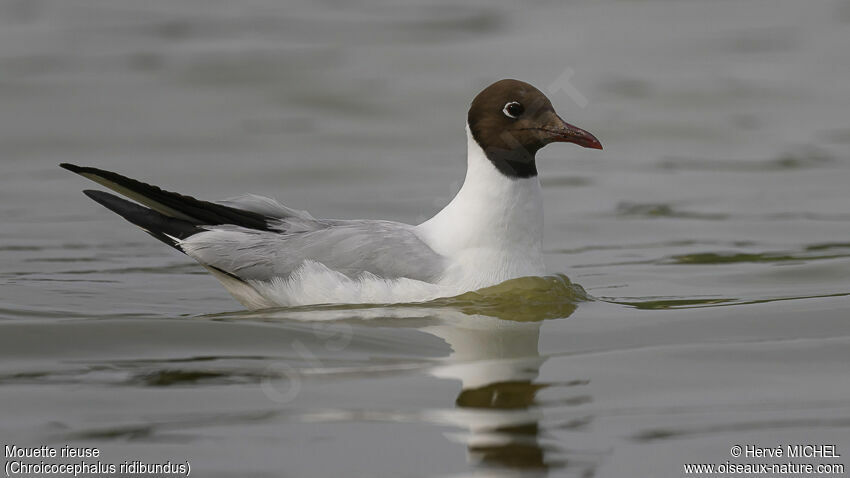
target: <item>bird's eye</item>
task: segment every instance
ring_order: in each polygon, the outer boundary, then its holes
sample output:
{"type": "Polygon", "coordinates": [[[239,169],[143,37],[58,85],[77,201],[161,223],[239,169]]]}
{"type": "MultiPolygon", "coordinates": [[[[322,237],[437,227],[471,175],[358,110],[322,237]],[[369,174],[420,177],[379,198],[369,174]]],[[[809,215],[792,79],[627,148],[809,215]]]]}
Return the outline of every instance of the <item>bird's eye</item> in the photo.
{"type": "Polygon", "coordinates": [[[503,113],[508,117],[513,119],[517,119],[524,112],[524,108],[519,102],[513,101],[506,104],[503,109],[503,113]]]}

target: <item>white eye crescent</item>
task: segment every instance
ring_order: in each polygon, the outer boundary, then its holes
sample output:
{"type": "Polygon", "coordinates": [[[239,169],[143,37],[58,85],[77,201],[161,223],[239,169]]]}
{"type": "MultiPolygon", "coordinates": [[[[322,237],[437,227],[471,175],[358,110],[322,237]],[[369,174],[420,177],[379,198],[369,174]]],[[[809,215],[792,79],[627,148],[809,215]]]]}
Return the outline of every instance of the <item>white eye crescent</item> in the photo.
{"type": "Polygon", "coordinates": [[[524,108],[518,101],[513,101],[506,103],[502,111],[506,116],[513,119],[517,119],[524,112],[524,108]]]}

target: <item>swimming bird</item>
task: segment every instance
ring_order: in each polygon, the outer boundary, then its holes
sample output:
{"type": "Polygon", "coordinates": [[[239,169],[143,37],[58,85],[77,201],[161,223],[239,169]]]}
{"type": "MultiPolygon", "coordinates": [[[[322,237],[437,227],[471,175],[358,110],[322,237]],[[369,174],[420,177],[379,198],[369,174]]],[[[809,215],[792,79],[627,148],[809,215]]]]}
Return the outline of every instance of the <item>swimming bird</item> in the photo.
{"type": "Polygon", "coordinates": [[[528,83],[506,78],[486,87],[473,99],[467,115],[467,171],[463,185],[453,200],[434,216],[417,226],[392,221],[317,219],[305,211],[292,209],[266,197],[247,195],[214,203],[169,191],[106,170],[63,163],[59,166],[88,178],[132,200],[127,200],[103,191],[85,190],[86,195],[156,238],[192,258],[211,272],[239,302],[250,309],[325,303],[388,303],[411,302],[455,295],[520,277],[546,274],[542,254],[543,204],[535,156],[542,147],[555,142],[569,142],[588,148],[603,149],[595,136],[560,119],[546,95],[528,83]]]}

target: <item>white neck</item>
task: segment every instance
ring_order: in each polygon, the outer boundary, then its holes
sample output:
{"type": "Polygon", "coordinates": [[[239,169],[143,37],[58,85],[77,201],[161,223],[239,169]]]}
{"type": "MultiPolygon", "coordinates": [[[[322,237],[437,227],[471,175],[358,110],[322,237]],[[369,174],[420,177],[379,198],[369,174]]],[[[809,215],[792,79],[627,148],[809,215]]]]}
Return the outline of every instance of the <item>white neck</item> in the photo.
{"type": "Polygon", "coordinates": [[[467,125],[468,151],[468,167],[464,184],[454,199],[434,217],[417,227],[417,232],[424,241],[437,252],[447,257],[454,264],[447,273],[446,280],[469,282],[468,286],[485,287],[513,278],[544,273],[542,254],[543,215],[541,187],[537,176],[526,178],[510,178],[498,171],[472,136],[467,125]]]}

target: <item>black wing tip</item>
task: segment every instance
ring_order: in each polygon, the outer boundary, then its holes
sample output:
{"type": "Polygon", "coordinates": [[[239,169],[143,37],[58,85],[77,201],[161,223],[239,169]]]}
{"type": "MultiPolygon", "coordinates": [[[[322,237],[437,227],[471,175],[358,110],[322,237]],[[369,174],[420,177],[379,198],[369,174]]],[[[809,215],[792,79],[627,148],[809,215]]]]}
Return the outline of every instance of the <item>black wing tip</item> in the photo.
{"type": "Polygon", "coordinates": [[[81,166],[69,163],[60,163],[59,166],[67,170],[80,175],[84,175],[88,173],[103,176],[111,174],[117,174],[111,172],[93,167],[85,166],[81,166]]]}
{"type": "Polygon", "coordinates": [[[98,190],[83,190],[84,194],[96,202],[116,213],[123,218],[141,228],[149,234],[163,242],[183,252],[180,246],[180,241],[204,230],[189,222],[166,216],[150,209],[106,192],[98,190]]]}
{"type": "Polygon", "coordinates": [[[114,198],[124,200],[104,191],[87,189],[82,191],[85,195],[99,203],[103,204],[103,200],[104,201],[114,198]]]}
{"type": "Polygon", "coordinates": [[[60,163],[59,166],[65,169],[75,173],[79,173],[82,169],[81,167],[73,164],[67,163],[60,163]]]}
{"type": "MultiPolygon", "coordinates": [[[[166,210],[177,211],[184,220],[197,224],[213,225],[226,224],[231,224],[251,229],[268,231],[272,230],[269,217],[259,213],[196,199],[193,197],[164,190],[162,188],[127,177],[114,172],[91,167],[78,166],[70,163],[60,163],[60,167],[93,180],[129,197],[123,188],[144,199],[131,198],[156,210],[163,211],[157,205],[161,206],[166,210]],[[119,189],[108,183],[114,183],[119,189]]],[[[94,192],[95,196],[85,193],[93,199],[102,203],[98,198],[106,198],[103,193],[94,192]]],[[[172,213],[164,212],[170,217],[175,217],[172,213]]]]}
{"type": "Polygon", "coordinates": [[[86,196],[105,207],[120,215],[131,222],[133,222],[128,216],[128,211],[137,212],[154,212],[150,209],[107,192],[98,190],[87,189],[82,191],[86,196]]]}

